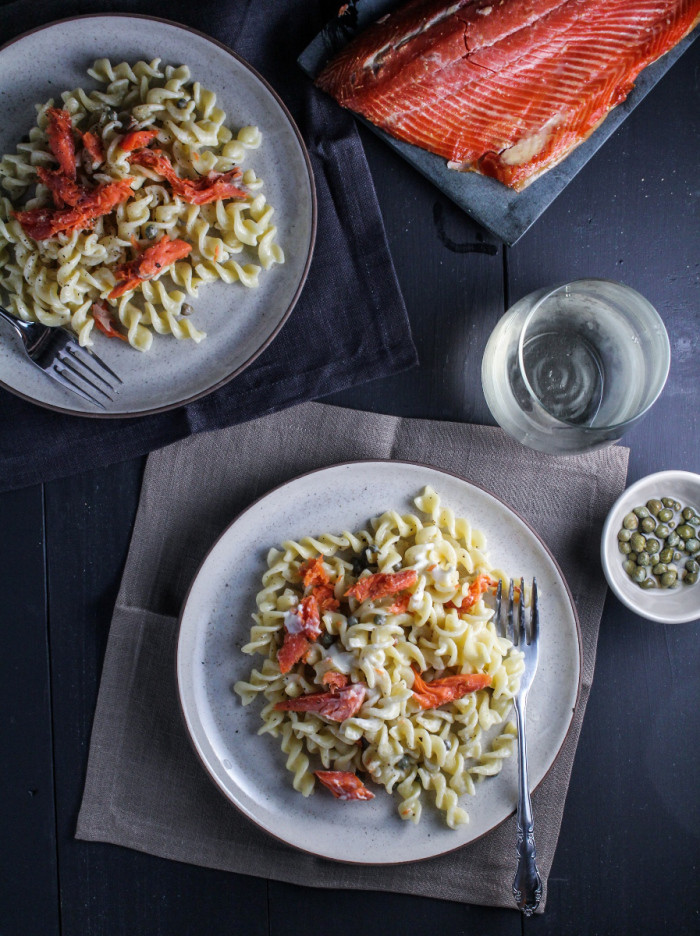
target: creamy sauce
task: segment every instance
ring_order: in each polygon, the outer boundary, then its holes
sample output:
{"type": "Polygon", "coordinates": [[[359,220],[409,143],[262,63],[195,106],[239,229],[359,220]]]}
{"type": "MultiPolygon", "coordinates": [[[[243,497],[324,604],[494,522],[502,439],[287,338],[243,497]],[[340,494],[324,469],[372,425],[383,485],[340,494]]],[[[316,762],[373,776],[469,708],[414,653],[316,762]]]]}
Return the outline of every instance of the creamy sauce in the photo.
{"type": "Polygon", "coordinates": [[[284,627],[288,634],[297,634],[302,631],[303,625],[301,618],[293,611],[286,611],[284,619],[284,627]]]}

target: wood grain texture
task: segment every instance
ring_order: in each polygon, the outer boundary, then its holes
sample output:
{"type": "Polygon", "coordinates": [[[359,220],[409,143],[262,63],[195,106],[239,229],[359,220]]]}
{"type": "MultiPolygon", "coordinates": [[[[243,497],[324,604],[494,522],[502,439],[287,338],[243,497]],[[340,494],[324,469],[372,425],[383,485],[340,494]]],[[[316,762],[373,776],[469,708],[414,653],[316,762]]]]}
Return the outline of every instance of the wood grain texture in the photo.
{"type": "Polygon", "coordinates": [[[114,846],[92,844],[74,840],[75,825],[83,788],[90,734],[109,624],[130,540],[145,459],[139,459],[46,485],[47,562],[51,607],[52,664],[60,889],[63,936],[110,936],[139,933],[157,936],[191,936],[194,932],[212,933],[231,932],[232,919],[242,932],[257,936],[267,933],[266,882],[172,862],[114,846]]]}
{"type": "MultiPolygon", "coordinates": [[[[0,497],[0,699],[1,815],[0,926],[1,936],[43,936],[59,932],[59,878],[61,932],[70,936],[207,936],[220,933],[283,936],[373,936],[390,930],[514,936],[521,931],[556,936],[697,934],[700,902],[696,855],[700,833],[700,680],[699,625],[665,627],[643,623],[609,595],[601,628],[596,676],[576,759],[544,916],[524,922],[517,913],[375,892],[324,891],[242,877],[163,860],[114,846],[77,842],[73,838],[107,632],[136,510],[143,459],[46,485],[46,563],[41,495],[39,488],[0,497]],[[56,818],[53,805],[52,740],[55,763],[56,818]],[[48,571],[48,610],[43,582],[48,571]]],[[[480,387],[480,361],[487,338],[507,303],[542,285],[590,274],[620,279],[640,290],[657,306],[670,332],[673,360],[668,386],[651,413],[624,441],[632,450],[629,481],[669,466],[700,471],[700,185],[697,161],[700,139],[700,44],[695,44],[516,247],[506,252],[369,132],[362,133],[421,361],[420,369],[335,395],[329,403],[400,415],[492,423],[480,387]]]]}
{"type": "Polygon", "coordinates": [[[32,933],[52,935],[59,932],[56,855],[46,591],[45,587],[43,490],[40,485],[0,497],[0,688],[0,933],[4,936],[25,936],[32,933]]]}
{"type": "MultiPolygon", "coordinates": [[[[591,934],[697,934],[700,890],[696,858],[699,838],[700,740],[700,623],[664,627],[642,621],[609,593],[601,626],[595,679],[569,789],[561,836],[550,879],[547,911],[542,918],[525,921],[525,933],[580,936],[591,934]]],[[[655,305],[667,325],[672,349],[671,371],[664,393],[646,418],[621,441],[631,448],[628,482],[670,467],[700,472],[700,184],[696,162],[700,139],[700,47],[694,45],[599,152],[529,234],[509,252],[510,293],[513,301],[542,285],[590,275],[620,280],[639,290],[655,305]]]]}
{"type": "Polygon", "coordinates": [[[427,898],[378,892],[361,892],[349,890],[328,891],[270,881],[270,936],[380,936],[385,936],[389,932],[411,936],[415,934],[438,933],[453,936],[475,936],[481,934],[492,936],[521,936],[521,921],[519,912],[434,900],[427,898]]]}

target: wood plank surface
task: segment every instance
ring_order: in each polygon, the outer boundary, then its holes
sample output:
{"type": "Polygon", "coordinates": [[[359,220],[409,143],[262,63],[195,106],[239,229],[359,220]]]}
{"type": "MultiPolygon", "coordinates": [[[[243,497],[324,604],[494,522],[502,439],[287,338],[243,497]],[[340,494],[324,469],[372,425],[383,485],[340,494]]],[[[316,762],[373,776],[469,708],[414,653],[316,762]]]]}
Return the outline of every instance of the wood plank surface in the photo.
{"type": "MultiPolygon", "coordinates": [[[[700,801],[700,623],[666,627],[641,620],[609,593],[601,626],[594,686],[585,717],[552,873],[547,910],[542,918],[525,921],[525,933],[580,936],[588,934],[694,934],[700,932],[700,878],[697,871],[700,801]]],[[[591,161],[535,227],[508,253],[509,289],[513,302],[539,286],[590,275],[620,280],[639,290],[656,306],[668,329],[672,351],[671,371],[664,393],[646,418],[622,440],[631,449],[628,482],[666,468],[700,471],[700,212],[698,88],[700,45],[696,43],[591,161]]]]}
{"type": "Polygon", "coordinates": [[[132,531],[145,458],[46,484],[47,563],[51,606],[52,667],[57,817],[62,936],[119,936],[138,933],[150,936],[189,936],[196,933],[244,933],[257,936],[267,934],[267,882],[169,861],[123,848],[74,840],[75,826],[83,789],[89,740],[109,626],[132,531]]]}
{"type": "Polygon", "coordinates": [[[51,725],[49,661],[44,555],[44,517],[42,485],[1,496],[0,500],[0,916],[1,936],[24,936],[35,933],[50,936],[59,932],[51,725]]]}
{"type": "MultiPolygon", "coordinates": [[[[549,888],[547,913],[526,922],[515,912],[377,892],[327,891],[238,876],[163,860],[118,847],[76,841],[73,837],[87,761],[87,751],[107,633],[136,510],[143,459],[45,485],[45,513],[40,487],[0,497],[0,733],[0,842],[0,936],[134,936],[207,936],[220,933],[283,936],[373,936],[384,932],[512,935],[539,932],[556,936],[653,936],[667,932],[684,936],[700,932],[700,889],[696,855],[700,830],[700,642],[697,624],[668,627],[644,623],[609,595],[600,634],[596,677],[582,732],[549,888]]],[[[362,133],[421,361],[420,369],[335,395],[329,403],[401,415],[492,423],[480,389],[480,364],[485,341],[507,304],[539,286],[585,275],[605,276],[630,283],[656,304],[670,331],[673,359],[668,388],[647,418],[623,441],[631,447],[630,480],[670,466],[700,471],[700,244],[699,105],[700,42],[669,73],[519,244],[507,252],[368,131],[362,133]]]]}

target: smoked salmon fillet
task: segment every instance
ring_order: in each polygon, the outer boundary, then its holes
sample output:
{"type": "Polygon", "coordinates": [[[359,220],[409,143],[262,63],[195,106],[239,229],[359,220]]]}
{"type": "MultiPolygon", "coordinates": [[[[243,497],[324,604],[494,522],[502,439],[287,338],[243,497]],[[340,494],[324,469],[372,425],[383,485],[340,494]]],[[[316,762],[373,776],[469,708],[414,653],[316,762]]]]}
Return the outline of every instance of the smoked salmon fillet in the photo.
{"type": "Polygon", "coordinates": [[[394,136],[444,157],[451,169],[480,172],[518,191],[562,160],[592,133],[613,107],[625,100],[641,70],[674,47],[700,20],[700,0],[433,0],[413,0],[362,33],[321,71],[316,84],[344,105],[394,136]]]}

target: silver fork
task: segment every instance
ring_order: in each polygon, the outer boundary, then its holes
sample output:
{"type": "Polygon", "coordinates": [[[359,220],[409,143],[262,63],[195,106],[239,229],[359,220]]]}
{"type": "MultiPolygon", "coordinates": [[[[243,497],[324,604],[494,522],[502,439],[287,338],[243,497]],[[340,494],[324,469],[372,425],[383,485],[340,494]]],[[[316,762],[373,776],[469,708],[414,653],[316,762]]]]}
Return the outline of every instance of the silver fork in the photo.
{"type": "Polygon", "coordinates": [[[88,385],[95,392],[111,402],[112,398],[107,391],[114,392],[117,384],[124,383],[110,367],[88,348],[81,348],[77,341],[63,328],[46,326],[40,323],[26,322],[12,315],[0,306],[0,317],[9,323],[20,337],[24,351],[33,364],[64,387],[89,402],[104,410],[104,404],[83,386],[88,385]],[[98,369],[91,367],[89,361],[94,362],[98,369]],[[105,375],[110,376],[114,384],[105,375]],[[91,377],[100,382],[96,383],[91,377]]]}
{"type": "Polygon", "coordinates": [[[526,737],[526,705],[528,693],[537,669],[539,646],[539,617],[537,583],[533,578],[530,620],[530,626],[528,630],[524,605],[524,581],[521,577],[518,599],[514,599],[514,587],[511,579],[509,590],[505,625],[503,625],[501,612],[502,594],[502,583],[499,582],[496,597],[495,617],[501,630],[505,629],[505,634],[524,655],[525,668],[522,674],[519,689],[514,699],[518,733],[518,795],[516,848],[518,857],[517,867],[513,885],[513,894],[518,908],[527,916],[532,915],[539,905],[542,893],[542,882],[537,868],[534,835],[534,826],[528,776],[526,737]],[[517,613],[517,630],[514,622],[517,613]]]}

